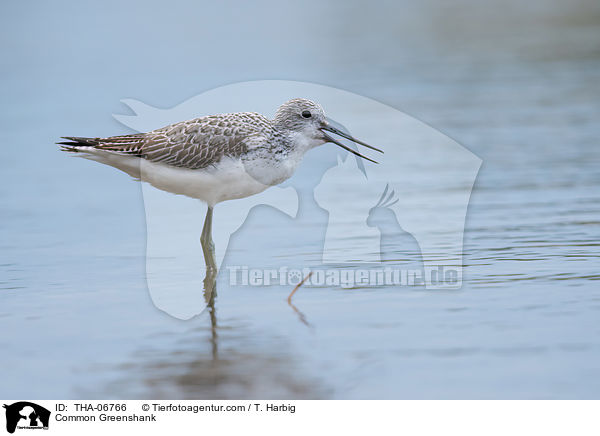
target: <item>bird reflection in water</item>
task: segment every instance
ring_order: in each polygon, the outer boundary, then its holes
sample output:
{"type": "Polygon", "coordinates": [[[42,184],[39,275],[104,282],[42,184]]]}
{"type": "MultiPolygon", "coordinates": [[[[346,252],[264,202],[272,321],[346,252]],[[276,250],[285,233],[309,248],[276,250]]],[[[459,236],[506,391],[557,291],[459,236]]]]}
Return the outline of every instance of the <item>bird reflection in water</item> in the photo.
{"type": "MultiPolygon", "coordinates": [[[[117,366],[95,367],[94,371],[111,375],[110,381],[101,391],[84,388],[77,389],[82,397],[92,397],[105,395],[153,399],[224,399],[247,398],[263,399],[277,397],[289,399],[324,399],[331,395],[327,382],[305,369],[289,346],[284,337],[255,330],[245,321],[233,318],[218,319],[215,303],[217,295],[217,270],[206,270],[203,293],[207,306],[206,312],[184,324],[177,323],[174,328],[161,331],[141,343],[137,351],[125,362],[117,366]]],[[[293,293],[289,295],[288,303],[303,324],[310,325],[303,314],[292,303],[293,293]]],[[[293,291],[298,291],[300,284],[293,291]]]]}
{"type": "Polygon", "coordinates": [[[218,271],[216,269],[208,268],[207,264],[206,275],[204,281],[204,296],[207,307],[206,308],[209,315],[211,326],[211,347],[213,360],[218,360],[218,348],[217,317],[215,304],[216,294],[216,280],[218,271]]]}

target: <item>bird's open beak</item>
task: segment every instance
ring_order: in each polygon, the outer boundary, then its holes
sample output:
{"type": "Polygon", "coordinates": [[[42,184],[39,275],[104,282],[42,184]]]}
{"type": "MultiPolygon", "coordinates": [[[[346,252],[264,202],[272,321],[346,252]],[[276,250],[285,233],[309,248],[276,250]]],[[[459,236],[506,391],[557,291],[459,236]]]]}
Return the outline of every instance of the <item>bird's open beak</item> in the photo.
{"type": "Polygon", "coordinates": [[[383,151],[379,149],[354,138],[351,136],[333,127],[329,123],[319,129],[323,132],[324,140],[327,142],[331,142],[335,144],[357,156],[374,163],[379,163],[363,155],[349,147],[325,133],[327,131],[333,133],[356,143],[364,146],[373,150],[383,153],[383,151]]]}

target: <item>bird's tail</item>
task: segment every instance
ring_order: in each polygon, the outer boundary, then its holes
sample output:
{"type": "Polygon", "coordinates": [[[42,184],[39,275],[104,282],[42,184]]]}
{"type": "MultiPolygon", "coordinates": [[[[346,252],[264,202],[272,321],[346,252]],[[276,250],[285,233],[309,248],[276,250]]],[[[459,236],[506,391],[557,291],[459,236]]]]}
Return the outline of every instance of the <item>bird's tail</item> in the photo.
{"type": "Polygon", "coordinates": [[[94,148],[100,144],[100,138],[74,137],[61,137],[62,139],[66,139],[67,141],[60,142],[56,143],[61,146],[61,151],[71,152],[75,153],[81,151],[80,148],[83,147],[90,147],[94,148]]]}
{"type": "Polygon", "coordinates": [[[104,138],[72,137],[62,137],[62,139],[68,140],[56,143],[61,146],[61,150],[68,152],[92,152],[95,150],[100,150],[125,154],[139,155],[145,138],[144,134],[139,134],[123,135],[104,138]]]}

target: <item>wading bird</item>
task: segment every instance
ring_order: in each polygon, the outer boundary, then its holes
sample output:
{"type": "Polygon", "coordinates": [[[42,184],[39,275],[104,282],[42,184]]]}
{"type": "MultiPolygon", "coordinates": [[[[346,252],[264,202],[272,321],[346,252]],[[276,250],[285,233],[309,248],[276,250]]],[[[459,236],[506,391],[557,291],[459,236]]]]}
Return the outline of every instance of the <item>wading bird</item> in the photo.
{"type": "Polygon", "coordinates": [[[372,162],[376,162],[342,143],[328,134],[335,134],[376,151],[383,152],[333,127],[328,121],[321,106],[309,100],[297,98],[280,105],[273,120],[257,113],[235,113],[206,116],[173,124],[150,132],[102,138],[62,137],[68,141],[59,143],[64,151],[79,154],[83,157],[109,165],[125,172],[135,178],[150,183],[158,189],[199,199],[207,203],[208,207],[201,236],[201,240],[207,271],[216,271],[216,263],[212,238],[213,209],[218,202],[247,197],[261,192],[290,178],[308,150],[328,142],[335,144],[355,155],[372,162]]]}

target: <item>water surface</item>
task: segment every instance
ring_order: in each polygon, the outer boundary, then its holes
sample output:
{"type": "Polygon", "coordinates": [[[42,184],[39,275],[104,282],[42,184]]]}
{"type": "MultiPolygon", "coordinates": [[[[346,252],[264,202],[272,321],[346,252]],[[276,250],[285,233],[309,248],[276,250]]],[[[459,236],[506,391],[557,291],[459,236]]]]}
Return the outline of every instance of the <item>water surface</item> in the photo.
{"type": "MultiPolygon", "coordinates": [[[[140,8],[112,4],[93,11],[65,2],[26,10],[25,5],[3,5],[2,112],[0,119],[1,216],[0,299],[1,397],[13,398],[598,398],[600,391],[600,218],[599,125],[600,103],[599,11],[596,3],[583,1],[568,6],[552,1],[536,1],[532,5],[458,2],[454,9],[434,0],[413,8],[400,4],[387,11],[344,4],[327,6],[340,21],[308,14],[306,6],[275,11],[259,3],[252,25],[215,4],[200,11],[207,17],[199,27],[195,14],[180,14],[159,5],[140,8]],[[470,202],[465,233],[464,284],[460,290],[446,291],[384,287],[345,288],[304,287],[293,297],[297,312],[285,302],[290,287],[229,287],[221,276],[215,310],[188,321],[176,320],[154,308],[145,283],[145,224],[141,188],[124,175],[91,162],[65,158],[52,144],[61,135],[108,135],[128,132],[109,115],[125,111],[118,101],[129,96],[162,107],[170,107],[205,90],[231,82],[266,78],[314,81],[369,96],[415,116],[460,142],[484,160],[470,202]],[[270,51],[230,56],[243,39],[252,47],[270,46],[270,51]],[[279,16],[296,16],[298,32],[289,32],[279,16]],[[221,32],[220,19],[232,22],[233,33],[221,32]],[[218,45],[201,43],[219,33],[218,45]],[[113,22],[110,32],[102,23],[113,22]]],[[[273,261],[267,246],[248,254],[256,265],[273,261]]],[[[287,255],[308,259],[316,252],[300,244],[287,255]]],[[[370,115],[356,112],[357,121],[370,115]]]]}

